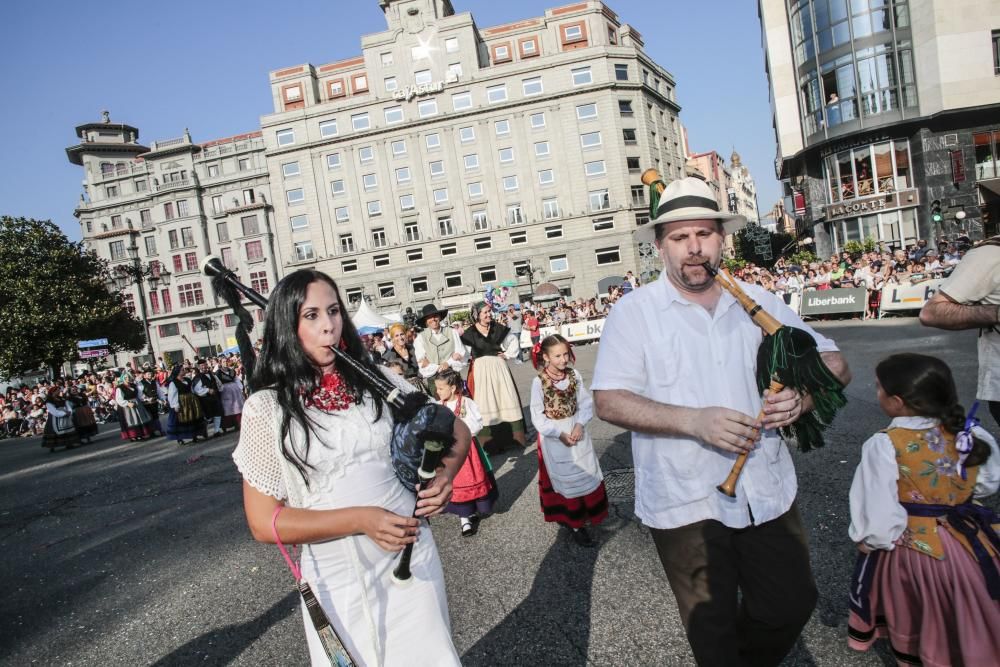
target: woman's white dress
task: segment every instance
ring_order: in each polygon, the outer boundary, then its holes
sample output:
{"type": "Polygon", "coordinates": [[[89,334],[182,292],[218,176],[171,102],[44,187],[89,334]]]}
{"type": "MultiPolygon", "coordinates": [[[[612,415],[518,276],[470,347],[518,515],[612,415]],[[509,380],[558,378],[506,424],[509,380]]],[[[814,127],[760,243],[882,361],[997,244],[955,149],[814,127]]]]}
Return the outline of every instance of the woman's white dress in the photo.
{"type": "MultiPolygon", "coordinates": [[[[301,570],[346,646],[359,665],[412,665],[443,666],[460,664],[452,642],[442,567],[429,526],[422,524],[411,560],[412,578],[407,586],[393,583],[390,576],[398,561],[398,553],[384,551],[365,535],[350,536],[302,547],[301,570]]],[[[332,414],[309,408],[306,412],[317,423],[307,457],[309,486],[281,454],[279,440],[281,410],[273,390],[255,392],[245,403],[240,440],[233,457],[243,477],[260,492],[286,502],[287,506],[321,510],[374,505],[404,516],[411,516],[416,498],[396,478],[390,460],[391,417],[387,407],[377,422],[370,397],[364,403],[332,414]]],[[[305,630],[313,665],[329,665],[319,639],[303,606],[305,630]]],[[[289,439],[300,453],[304,448],[304,435],[293,423],[289,439]]]]}

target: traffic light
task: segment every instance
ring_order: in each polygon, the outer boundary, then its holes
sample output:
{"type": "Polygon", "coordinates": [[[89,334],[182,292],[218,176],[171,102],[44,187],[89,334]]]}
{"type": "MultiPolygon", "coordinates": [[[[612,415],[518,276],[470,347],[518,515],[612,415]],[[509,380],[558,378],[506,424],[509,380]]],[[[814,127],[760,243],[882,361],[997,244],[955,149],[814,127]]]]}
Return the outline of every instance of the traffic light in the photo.
{"type": "Polygon", "coordinates": [[[931,220],[935,223],[939,223],[943,221],[942,209],[940,200],[934,200],[931,204],[931,220]]]}

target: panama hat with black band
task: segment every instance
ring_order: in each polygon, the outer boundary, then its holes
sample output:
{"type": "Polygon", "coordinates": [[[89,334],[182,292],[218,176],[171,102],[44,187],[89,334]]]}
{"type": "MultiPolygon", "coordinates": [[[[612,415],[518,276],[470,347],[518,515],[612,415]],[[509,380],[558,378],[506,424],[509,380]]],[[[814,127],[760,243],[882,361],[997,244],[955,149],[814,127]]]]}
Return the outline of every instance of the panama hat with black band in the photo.
{"type": "MultiPolygon", "coordinates": [[[[672,181],[658,197],[651,197],[650,216],[652,221],[638,228],[633,235],[636,242],[652,243],[658,238],[665,225],[676,222],[703,220],[716,220],[722,223],[724,235],[735,233],[744,227],[748,222],[744,216],[722,212],[710,187],[702,180],[692,176],[672,181]]],[[[655,191],[655,183],[651,190],[655,191]]]]}

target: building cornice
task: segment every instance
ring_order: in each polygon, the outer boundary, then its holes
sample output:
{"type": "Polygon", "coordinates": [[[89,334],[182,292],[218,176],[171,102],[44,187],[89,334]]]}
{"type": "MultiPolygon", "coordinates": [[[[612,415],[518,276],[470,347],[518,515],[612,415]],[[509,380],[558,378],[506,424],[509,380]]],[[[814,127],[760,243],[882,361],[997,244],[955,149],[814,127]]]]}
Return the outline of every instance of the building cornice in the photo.
{"type": "Polygon", "coordinates": [[[149,148],[140,144],[88,142],[65,148],[68,159],[71,163],[80,166],[84,165],[82,159],[84,154],[89,153],[118,153],[136,156],[148,153],[149,148]]]}

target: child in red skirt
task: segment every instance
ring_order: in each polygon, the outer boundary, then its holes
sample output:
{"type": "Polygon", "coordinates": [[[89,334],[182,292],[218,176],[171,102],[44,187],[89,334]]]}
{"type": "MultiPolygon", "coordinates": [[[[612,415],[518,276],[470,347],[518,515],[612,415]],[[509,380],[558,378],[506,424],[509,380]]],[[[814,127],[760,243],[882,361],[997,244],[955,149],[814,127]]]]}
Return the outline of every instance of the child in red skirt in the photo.
{"type": "Polygon", "coordinates": [[[476,534],[482,517],[491,513],[499,494],[489,458],[480,445],[476,436],[483,428],[483,421],[478,407],[472,399],[463,395],[463,382],[460,374],[450,368],[435,375],[435,386],[438,402],[452,410],[468,427],[473,437],[473,445],[465,461],[453,480],[453,494],[445,512],[459,516],[463,536],[470,537],[476,534]]]}
{"type": "Polygon", "coordinates": [[[850,535],[860,552],[852,583],[849,646],[864,651],[879,637],[888,637],[899,665],[996,665],[1000,659],[1000,543],[995,525],[1000,518],[973,500],[996,492],[1000,478],[1000,457],[995,440],[979,426],[973,412],[967,415],[959,403],[950,368],[937,358],[909,353],[890,356],[876,367],[879,406],[892,420],[889,426],[866,441],[850,493],[851,522],[850,535]]]}
{"type": "Polygon", "coordinates": [[[545,521],[558,523],[571,529],[573,538],[580,546],[594,547],[595,542],[586,530],[586,523],[596,527],[608,516],[608,504],[602,472],[585,426],[593,416],[593,401],[580,373],[569,366],[572,356],[570,345],[563,336],[556,334],[545,337],[533,353],[535,367],[541,369],[531,388],[531,413],[533,425],[538,433],[539,483],[540,500],[545,521]]]}

